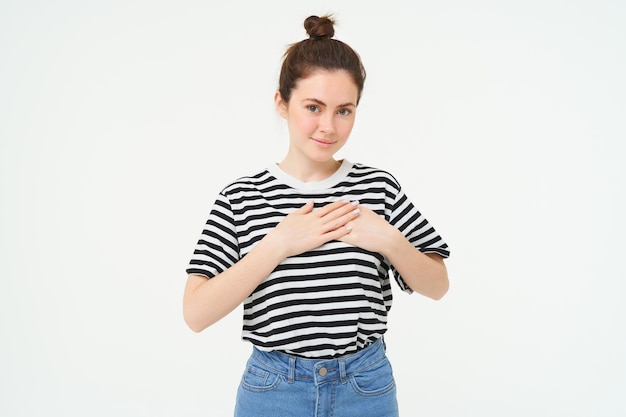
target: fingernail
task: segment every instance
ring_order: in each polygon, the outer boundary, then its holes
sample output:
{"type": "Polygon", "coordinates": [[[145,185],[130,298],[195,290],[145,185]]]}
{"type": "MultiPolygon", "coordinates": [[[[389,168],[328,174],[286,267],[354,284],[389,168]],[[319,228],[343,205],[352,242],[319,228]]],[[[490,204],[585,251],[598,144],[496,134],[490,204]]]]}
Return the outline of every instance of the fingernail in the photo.
{"type": "Polygon", "coordinates": [[[351,204],[354,206],[355,206],[359,205],[359,201],[357,200],[353,201],[351,204]]]}
{"type": "Polygon", "coordinates": [[[346,204],[350,202],[348,199],[344,199],[343,198],[342,203],[346,204]]]}
{"type": "Polygon", "coordinates": [[[358,214],[360,213],[360,209],[356,208],[358,209],[353,210],[352,213],[354,214],[358,214]]]}
{"type": "Polygon", "coordinates": [[[352,226],[348,225],[347,224],[346,228],[349,232],[350,231],[352,230],[352,226]]]}

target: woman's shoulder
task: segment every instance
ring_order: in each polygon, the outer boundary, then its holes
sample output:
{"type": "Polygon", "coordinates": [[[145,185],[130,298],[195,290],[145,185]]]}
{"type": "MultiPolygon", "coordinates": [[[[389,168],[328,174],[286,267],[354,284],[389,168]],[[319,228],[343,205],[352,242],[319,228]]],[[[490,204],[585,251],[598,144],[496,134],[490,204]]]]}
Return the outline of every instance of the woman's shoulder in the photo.
{"type": "Polygon", "coordinates": [[[386,169],[372,166],[364,163],[357,162],[352,165],[350,176],[361,181],[378,182],[383,182],[395,188],[400,188],[400,185],[398,181],[390,171],[386,169]]]}
{"type": "Polygon", "coordinates": [[[238,177],[227,184],[222,190],[222,194],[229,194],[234,192],[256,189],[272,180],[272,178],[267,168],[263,168],[255,171],[252,171],[248,174],[238,177]]]}

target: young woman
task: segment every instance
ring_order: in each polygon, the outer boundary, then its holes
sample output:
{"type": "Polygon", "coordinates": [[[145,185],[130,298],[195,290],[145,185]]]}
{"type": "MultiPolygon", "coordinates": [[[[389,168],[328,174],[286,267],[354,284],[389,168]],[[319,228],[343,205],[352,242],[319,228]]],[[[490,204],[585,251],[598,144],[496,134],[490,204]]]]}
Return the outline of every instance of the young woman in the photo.
{"type": "Polygon", "coordinates": [[[275,102],[277,111],[287,122],[290,138],[288,152],[282,161],[260,172],[239,179],[226,186],[218,196],[189,265],[184,298],[184,317],[191,330],[202,331],[244,302],[242,339],[252,342],[253,349],[238,390],[235,416],[242,417],[373,416],[398,416],[395,384],[383,341],[389,311],[392,301],[391,276],[406,293],[416,292],[437,300],[448,291],[448,278],[443,259],[449,255],[447,244],[413,205],[390,173],[365,165],[332,158],[350,137],[366,74],[357,52],[335,38],[332,18],[311,16],[303,22],[309,38],[290,46],[284,55],[275,102]]]}

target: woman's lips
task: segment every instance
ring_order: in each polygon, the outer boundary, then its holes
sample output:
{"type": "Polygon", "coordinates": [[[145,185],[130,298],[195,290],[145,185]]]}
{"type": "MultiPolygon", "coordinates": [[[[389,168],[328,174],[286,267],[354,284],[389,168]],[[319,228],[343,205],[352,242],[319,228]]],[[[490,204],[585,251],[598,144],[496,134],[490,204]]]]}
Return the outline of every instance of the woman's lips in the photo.
{"type": "Polygon", "coordinates": [[[327,148],[333,145],[336,142],[324,139],[311,138],[316,144],[322,147],[327,148]]]}

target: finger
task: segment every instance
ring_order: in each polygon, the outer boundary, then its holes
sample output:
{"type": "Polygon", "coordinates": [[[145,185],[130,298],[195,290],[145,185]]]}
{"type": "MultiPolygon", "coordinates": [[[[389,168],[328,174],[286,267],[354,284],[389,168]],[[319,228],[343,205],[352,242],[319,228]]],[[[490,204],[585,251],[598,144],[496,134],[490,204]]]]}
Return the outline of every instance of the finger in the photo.
{"type": "Polygon", "coordinates": [[[325,239],[326,237],[327,241],[334,240],[338,240],[347,235],[352,231],[352,227],[349,225],[343,225],[343,226],[330,231],[325,234],[325,239]]]}
{"type": "Polygon", "coordinates": [[[327,221],[331,221],[340,217],[347,213],[349,213],[353,210],[359,205],[358,201],[340,200],[327,205],[323,207],[324,211],[320,211],[319,213],[322,218],[327,221]]]}
{"type": "Polygon", "coordinates": [[[345,203],[343,205],[336,208],[332,211],[322,216],[323,222],[333,222],[346,216],[353,218],[355,217],[350,216],[354,214],[358,215],[360,211],[357,201],[345,203]]]}
{"type": "MultiPolygon", "coordinates": [[[[340,216],[332,219],[332,220],[325,223],[324,228],[325,232],[336,230],[346,226],[350,222],[355,219],[361,214],[359,208],[352,208],[351,211],[340,216]]],[[[333,214],[332,212],[329,216],[333,214]]]]}
{"type": "Polygon", "coordinates": [[[313,210],[314,204],[312,200],[306,203],[295,211],[295,213],[302,214],[306,214],[310,213],[313,210]]]}
{"type": "Polygon", "coordinates": [[[350,204],[351,203],[347,200],[340,200],[330,203],[327,204],[322,207],[321,207],[315,212],[321,217],[323,217],[332,212],[333,212],[338,209],[350,204]]]}

